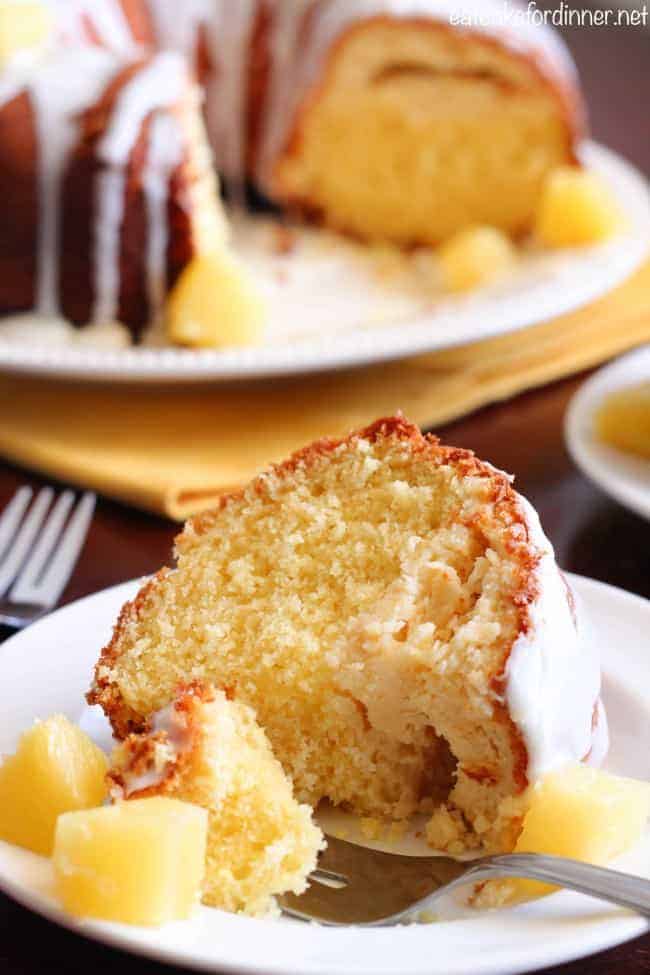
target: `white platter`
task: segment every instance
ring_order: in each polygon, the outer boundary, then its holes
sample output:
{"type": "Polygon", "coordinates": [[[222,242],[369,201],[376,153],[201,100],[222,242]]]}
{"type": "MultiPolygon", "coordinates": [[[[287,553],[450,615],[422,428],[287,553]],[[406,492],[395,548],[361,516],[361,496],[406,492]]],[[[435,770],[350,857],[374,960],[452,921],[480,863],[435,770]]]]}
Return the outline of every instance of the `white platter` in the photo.
{"type": "Polygon", "coordinates": [[[645,382],[650,383],[650,345],[631,352],[600,370],[582,385],[571,401],[565,421],[565,435],[568,448],[575,462],[583,472],[613,498],[643,517],[650,519],[650,460],[633,456],[600,442],[595,435],[594,426],[595,414],[606,397],[617,390],[645,382]]]}
{"type": "Polygon", "coordinates": [[[584,149],[584,162],[604,176],[628,218],[629,227],[612,241],[598,246],[544,253],[525,253],[512,273],[500,282],[463,296],[444,296],[435,283],[435,260],[415,257],[397,261],[313,231],[298,232],[299,247],[285,255],[270,252],[268,235],[247,229],[234,237],[244,259],[250,264],[268,300],[269,319],[264,343],[254,348],[197,351],[166,347],[110,349],[72,343],[55,332],[47,338],[37,332],[22,338],[3,339],[0,321],[0,371],[90,381],[157,383],[243,380],[351,367],[442,349],[514,331],[574,310],[605,294],[631,274],[644,260],[650,240],[650,194],[646,181],[636,169],[613,152],[590,143],[584,149]]]}
{"type": "MultiPolygon", "coordinates": [[[[288,920],[266,921],[230,915],[203,907],[192,920],[153,930],[99,922],[77,922],[61,911],[52,895],[49,861],[0,842],[0,888],[28,908],[84,936],[162,961],[202,970],[257,975],[509,975],[556,964],[602,950],[635,937],[648,929],[648,922],[630,913],[566,891],[526,906],[482,914],[448,905],[438,923],[385,929],[331,929],[288,920]]],[[[56,612],[0,646],[0,752],[12,750],[20,733],[35,719],[59,711],[77,720],[84,711],[83,697],[99,647],[108,636],[120,605],[134,594],[137,583],[129,583],[96,594],[56,612]]],[[[592,619],[605,674],[604,697],[611,725],[612,745],[607,764],[612,771],[650,780],[650,670],[647,664],[650,647],[650,602],[602,584],[575,576],[574,584],[592,619]]],[[[650,878],[650,834],[618,864],[622,868],[650,878]]]]}

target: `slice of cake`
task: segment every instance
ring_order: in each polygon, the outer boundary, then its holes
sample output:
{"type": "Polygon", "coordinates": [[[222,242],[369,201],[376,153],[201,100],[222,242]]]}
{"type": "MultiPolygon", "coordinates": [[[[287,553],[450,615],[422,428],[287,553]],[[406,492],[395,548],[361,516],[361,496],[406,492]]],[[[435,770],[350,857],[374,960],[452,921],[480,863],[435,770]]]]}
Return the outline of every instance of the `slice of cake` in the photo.
{"type": "Polygon", "coordinates": [[[585,122],[574,66],[558,34],[516,16],[503,28],[501,0],[403,0],[399,4],[381,0],[307,0],[302,22],[291,3],[272,5],[274,30],[284,31],[282,51],[289,45],[289,55],[271,62],[269,95],[259,128],[255,178],[271,199],[300,209],[331,226],[367,240],[388,240],[401,244],[435,244],[474,224],[487,224],[515,236],[530,229],[546,174],[557,165],[574,165],[585,122]]]}
{"type": "Polygon", "coordinates": [[[114,751],[110,773],[113,797],[130,799],[156,795],[181,799],[209,810],[208,838],[203,902],[224,909],[258,915],[268,914],[274,907],[273,896],[288,891],[298,894],[306,888],[308,875],[315,866],[319,850],[324,846],[322,833],[312,821],[312,809],[295,801],[290,785],[250,707],[212,688],[194,683],[181,689],[171,704],[150,717],[145,733],[131,735],[114,751]]]}
{"type": "Polygon", "coordinates": [[[89,700],[102,705],[118,737],[147,728],[147,716],[170,703],[180,682],[197,679],[237,690],[237,700],[252,706],[300,800],[315,805],[324,797],[363,816],[401,820],[420,810],[431,812],[430,844],[456,850],[479,845],[495,851],[514,848],[527,806],[527,787],[569,761],[600,760],[608,738],[600,705],[600,668],[585,640],[572,595],[531,506],[512,489],[511,479],[465,450],[446,447],[399,416],[380,420],[340,441],[321,440],[256,478],[246,489],[223,498],[217,509],[190,521],[176,543],[177,567],[160,571],[122,611],[112,639],[99,660],[89,700]]]}

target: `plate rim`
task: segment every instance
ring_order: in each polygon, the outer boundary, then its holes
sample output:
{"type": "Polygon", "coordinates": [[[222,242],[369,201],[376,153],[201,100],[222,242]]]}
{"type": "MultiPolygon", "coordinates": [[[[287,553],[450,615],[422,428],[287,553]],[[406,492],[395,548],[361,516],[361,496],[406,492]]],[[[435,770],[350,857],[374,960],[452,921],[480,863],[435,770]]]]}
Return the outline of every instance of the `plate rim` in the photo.
{"type": "MultiPolygon", "coordinates": [[[[27,889],[12,878],[0,873],[0,890],[28,910],[86,939],[141,957],[149,958],[168,965],[182,966],[197,971],[218,971],[235,975],[289,975],[287,964],[270,959],[265,963],[243,960],[222,961],[206,955],[202,948],[197,955],[182,946],[160,943],[152,945],[148,938],[139,941],[137,935],[142,929],[102,922],[78,920],[66,914],[55,904],[27,889]]],[[[589,956],[632,940],[650,931],[650,920],[634,915],[617,915],[615,919],[610,919],[595,932],[590,925],[586,946],[575,944],[569,952],[562,948],[560,939],[556,944],[536,943],[533,959],[525,960],[520,944],[508,949],[512,957],[507,961],[500,957],[486,961],[480,970],[481,975],[510,975],[537,970],[589,956]],[[616,931],[609,930],[615,923],[616,931]]],[[[67,604],[28,628],[32,636],[40,630],[46,630],[55,616],[59,621],[78,612],[79,608],[98,598],[111,598],[115,601],[131,598],[144,579],[139,578],[108,587],[67,604]]],[[[650,600],[607,583],[572,573],[566,573],[581,594],[604,595],[634,607],[650,617],[650,600]]],[[[336,969],[338,975],[377,975],[376,964],[365,963],[363,958],[336,969]]],[[[331,975],[333,962],[325,960],[319,963],[311,962],[303,970],[311,975],[331,975]]],[[[0,645],[0,671],[2,667],[2,652],[9,646],[15,651],[25,639],[28,631],[23,629],[0,645]]],[[[225,923],[240,925],[244,934],[256,920],[228,914],[225,923]]],[[[416,966],[410,965],[403,970],[413,975],[426,975],[428,962],[426,958],[416,966]]],[[[413,934],[418,931],[424,942],[428,936],[422,933],[432,930],[429,925],[399,929],[413,934]]],[[[454,925],[470,924],[472,930],[488,917],[447,922],[454,925]]],[[[340,929],[320,928],[334,942],[340,929]]],[[[577,896],[565,892],[554,895],[552,899],[557,905],[560,898],[577,896]]],[[[466,971],[461,964],[448,967],[456,975],[466,971]]],[[[393,929],[368,929],[361,934],[376,933],[393,929]]],[[[293,968],[296,973],[303,969],[293,968]]]]}
{"type": "MultiPolygon", "coordinates": [[[[46,377],[56,381],[160,385],[211,383],[223,384],[324,373],[395,361],[406,357],[436,352],[516,332],[579,309],[605,295],[629,278],[645,259],[650,249],[650,185],[641,170],[618,152],[592,140],[587,140],[580,149],[586,164],[605,164],[621,173],[627,187],[644,200],[644,210],[649,222],[627,239],[626,250],[615,250],[619,262],[609,261],[594,274],[584,274],[581,287],[544,301],[545,290],[534,304],[517,302],[505,324],[495,315],[492,323],[478,334],[440,335],[433,342],[426,316],[418,316],[406,330],[404,321],[367,330],[356,329],[354,341],[347,350],[346,335],[334,335],[326,347],[311,340],[299,344],[297,357],[291,344],[267,348],[271,360],[261,364],[258,348],[227,350],[193,350],[168,347],[157,349],[100,350],[59,347],[34,347],[29,344],[0,343],[0,373],[46,377]],[[388,346],[379,341],[381,335],[393,335],[388,346]],[[417,326],[422,334],[416,340],[414,331],[417,326]]],[[[481,316],[480,307],[469,316],[481,316]]]]}

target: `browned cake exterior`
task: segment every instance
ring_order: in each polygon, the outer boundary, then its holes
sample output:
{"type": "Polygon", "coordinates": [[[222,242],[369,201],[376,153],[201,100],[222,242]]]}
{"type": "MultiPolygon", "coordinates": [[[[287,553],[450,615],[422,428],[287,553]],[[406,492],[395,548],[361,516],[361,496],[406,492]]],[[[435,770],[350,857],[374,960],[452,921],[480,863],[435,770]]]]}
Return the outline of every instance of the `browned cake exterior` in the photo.
{"type": "MultiPolygon", "coordinates": [[[[206,147],[202,143],[195,93],[189,78],[178,85],[178,95],[166,91],[149,93],[150,105],[136,124],[132,141],[120,140],[121,159],[109,160],[102,156],[102,144],[134,109],[128,104],[131,95],[166,54],[130,62],[106,52],[108,66],[101,64],[101,51],[91,62],[98,64],[107,79],[97,94],[54,120],[53,124],[75,128],[69,145],[61,148],[60,158],[49,164],[43,161],[42,127],[48,104],[38,107],[39,68],[35,68],[33,80],[11,100],[0,104],[0,180],[3,232],[0,248],[1,265],[13,272],[0,275],[0,314],[35,309],[44,314],[60,314],[78,326],[97,320],[97,315],[126,324],[135,340],[161,312],[160,302],[187,263],[205,244],[197,230],[197,219],[214,209],[213,227],[219,226],[219,201],[206,147]],[[46,249],[54,266],[49,296],[39,295],[40,263],[39,240],[47,210],[56,214],[57,228],[46,249]],[[160,141],[153,143],[153,126],[164,124],[164,115],[179,146],[172,162],[160,156],[160,141]],[[148,169],[164,180],[164,210],[153,221],[147,179],[148,169]],[[161,284],[153,286],[150,247],[153,236],[164,236],[163,264],[153,269],[161,284]],[[114,247],[102,249],[102,241],[114,232],[114,247]],[[98,290],[103,280],[107,295],[102,303],[98,303],[98,290]],[[109,192],[105,180],[116,179],[118,188],[109,192]],[[103,200],[109,201],[102,213],[103,200]]],[[[74,64],[79,48],[62,55],[74,64]]],[[[86,55],[78,70],[82,73],[87,61],[86,55]]]]}
{"type": "MultiPolygon", "coordinates": [[[[262,0],[230,9],[217,0],[196,16],[190,30],[178,31],[173,4],[165,0],[149,0],[158,44],[180,50],[194,67],[206,90],[205,116],[217,163],[227,182],[237,187],[248,181],[275,203],[363,239],[384,238],[400,244],[437,243],[469,223],[486,222],[517,235],[528,231],[544,177],[555,165],[574,163],[586,126],[584,105],[571,59],[551,30],[526,30],[515,22],[512,29],[457,27],[449,21],[456,8],[450,0],[374,0],[362,3],[344,0],[262,0]],[[415,191],[418,172],[425,192],[416,206],[426,217],[397,220],[392,213],[370,219],[399,190],[393,179],[415,191]],[[430,171],[420,162],[430,156],[441,159],[430,171]],[[410,156],[412,167],[400,174],[400,160],[410,156]],[[454,178],[454,172],[466,170],[466,183],[454,178]],[[481,198],[481,185],[487,198],[496,198],[493,207],[481,198]],[[448,214],[444,213],[455,196],[459,197],[448,214]],[[346,157],[345,173],[338,163],[346,157]],[[425,188],[438,185],[439,194],[425,188]]],[[[501,11],[495,0],[484,9],[476,2],[468,6],[487,20],[501,11]]]]}
{"type": "MultiPolygon", "coordinates": [[[[95,294],[89,255],[93,253],[97,214],[98,180],[105,168],[97,154],[97,145],[108,126],[123,87],[144,65],[136,64],[123,69],[103,94],[99,103],[91,107],[82,117],[79,143],[69,162],[62,189],[62,209],[63,215],[61,269],[61,309],[67,319],[81,325],[91,320],[95,294]]],[[[143,329],[154,317],[156,309],[152,309],[147,278],[147,246],[148,240],[147,199],[141,176],[151,147],[149,140],[151,120],[146,118],[128,159],[124,181],[123,216],[119,236],[119,296],[115,318],[129,326],[135,339],[139,338],[143,329]]],[[[170,174],[167,187],[167,213],[168,237],[166,251],[165,291],[169,289],[196,252],[191,211],[191,174],[188,167],[186,146],[183,158],[170,174]]]]}
{"type": "Polygon", "coordinates": [[[311,4],[300,31],[295,32],[293,56],[281,69],[292,78],[280,95],[267,102],[267,122],[256,152],[253,178],[269,196],[309,217],[364,239],[383,239],[407,245],[439,243],[458,230],[479,222],[499,227],[515,237],[528,232],[546,174],[556,166],[576,163],[586,126],[584,104],[568,59],[546,47],[547,36],[518,47],[505,32],[453,28],[443,13],[453,8],[450,3],[370,3],[365,14],[356,18],[353,6],[334,0],[311,4]],[[408,214],[410,198],[391,203],[399,182],[409,186],[413,212],[408,214]],[[346,178],[337,170],[336,159],[346,157],[346,178]]]}
{"type": "Polygon", "coordinates": [[[35,193],[37,177],[36,171],[38,146],[31,104],[27,93],[21,93],[0,106],[0,208],[3,229],[0,238],[0,314],[30,309],[35,304],[36,259],[38,227],[38,201],[35,193]]]}

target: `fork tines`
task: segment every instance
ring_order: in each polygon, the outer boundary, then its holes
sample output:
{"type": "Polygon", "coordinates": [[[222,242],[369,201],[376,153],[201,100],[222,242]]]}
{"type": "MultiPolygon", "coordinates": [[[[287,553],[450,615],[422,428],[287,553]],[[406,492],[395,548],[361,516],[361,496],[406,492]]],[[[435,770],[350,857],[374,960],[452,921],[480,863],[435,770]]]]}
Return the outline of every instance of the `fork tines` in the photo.
{"type": "Polygon", "coordinates": [[[95,494],[85,493],[74,509],[75,495],[68,489],[55,498],[55,491],[50,487],[43,488],[32,502],[34,492],[26,485],[17,491],[0,517],[0,597],[6,597],[3,602],[51,608],[56,604],[70,576],[84,542],[95,506],[95,494]]]}

